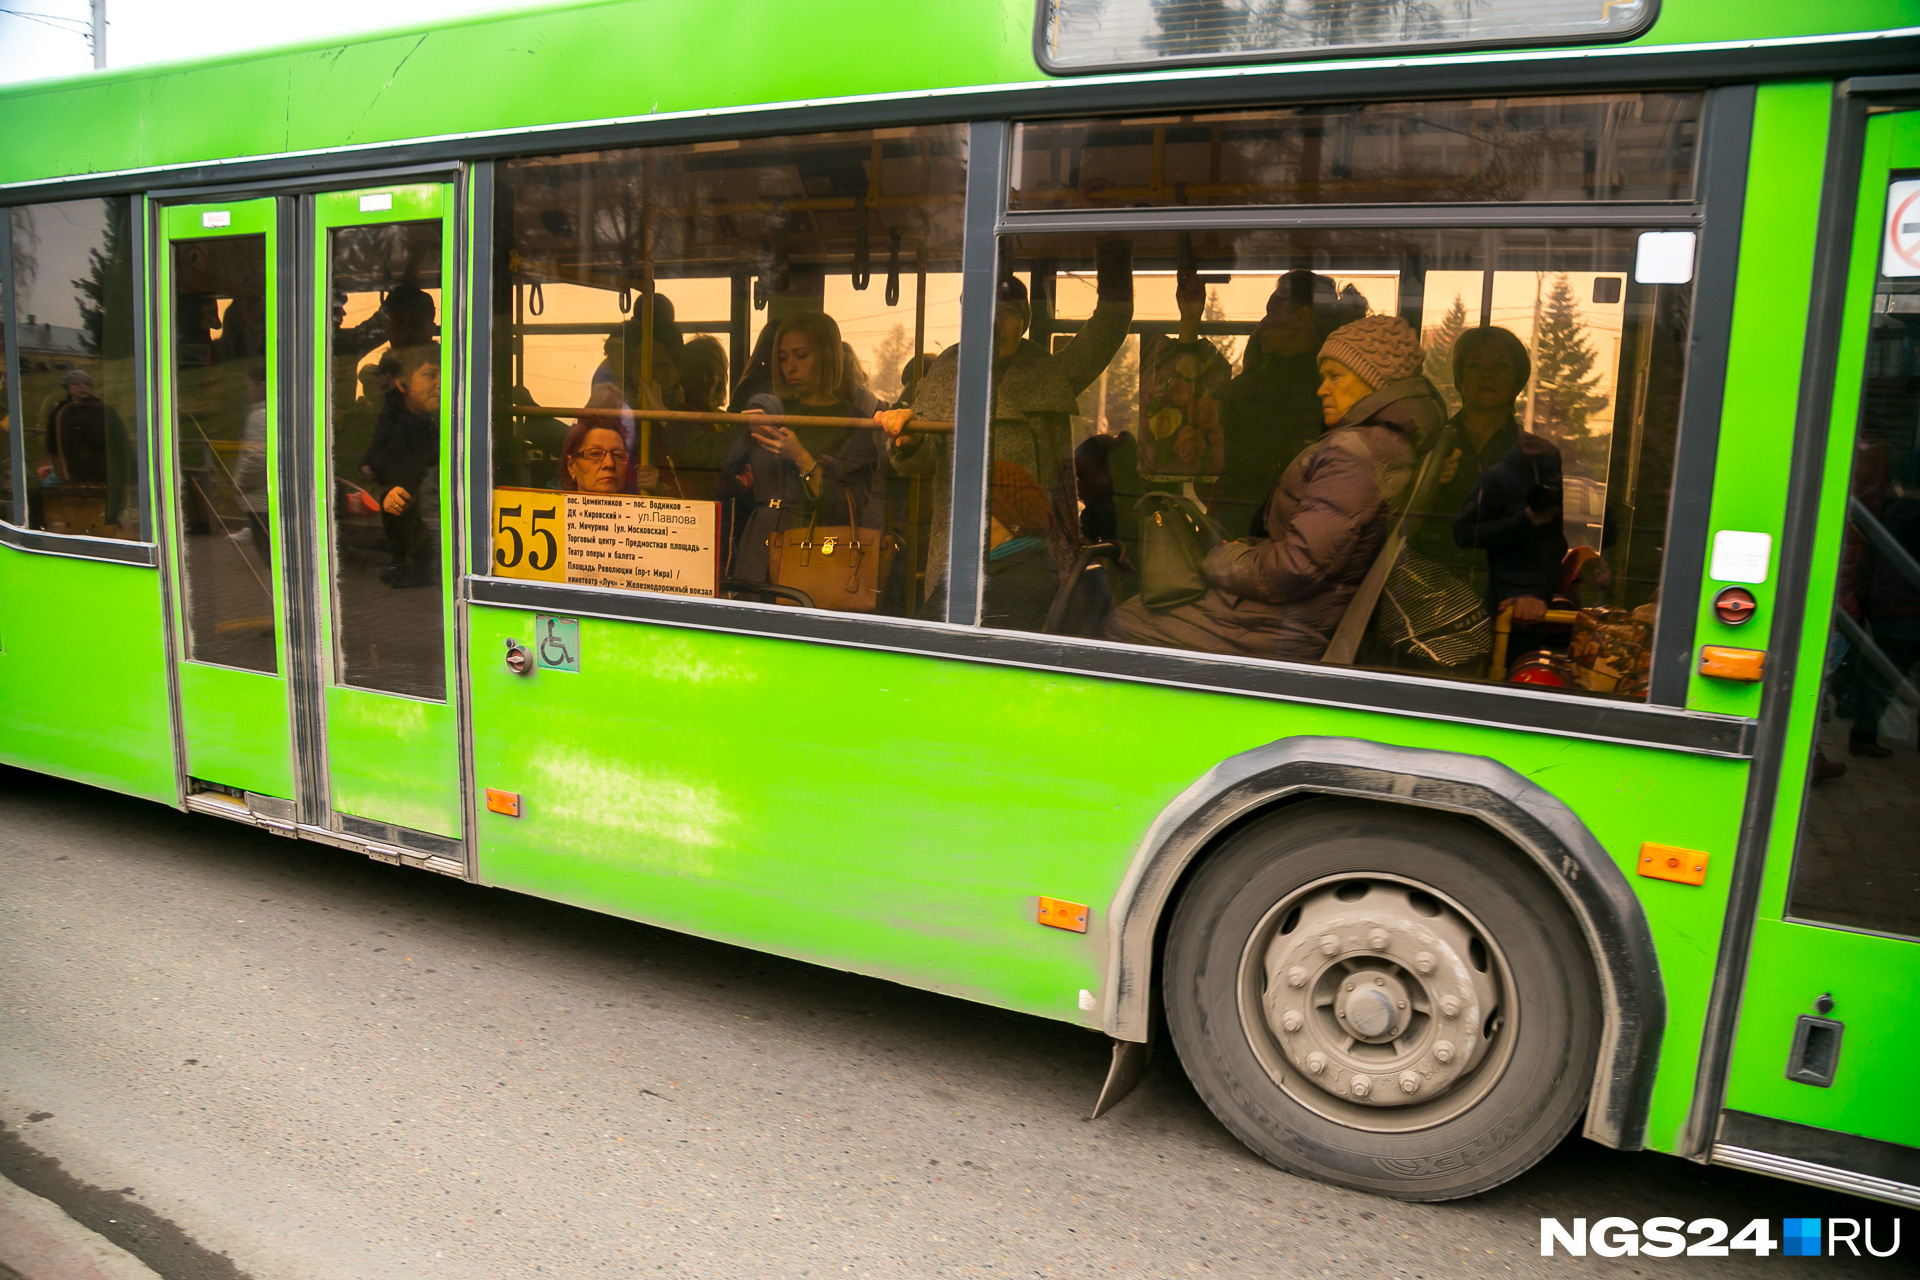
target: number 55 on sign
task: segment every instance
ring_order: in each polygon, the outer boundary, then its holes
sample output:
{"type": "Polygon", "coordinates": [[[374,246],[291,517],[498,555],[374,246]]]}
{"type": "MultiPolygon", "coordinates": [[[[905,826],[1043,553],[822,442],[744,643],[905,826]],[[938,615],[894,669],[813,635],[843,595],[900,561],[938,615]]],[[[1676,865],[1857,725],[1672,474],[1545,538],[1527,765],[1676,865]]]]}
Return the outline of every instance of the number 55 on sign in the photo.
{"type": "Polygon", "coordinates": [[[551,490],[497,488],[493,494],[493,569],[500,576],[562,583],[566,578],[566,555],[564,494],[551,490]]]}

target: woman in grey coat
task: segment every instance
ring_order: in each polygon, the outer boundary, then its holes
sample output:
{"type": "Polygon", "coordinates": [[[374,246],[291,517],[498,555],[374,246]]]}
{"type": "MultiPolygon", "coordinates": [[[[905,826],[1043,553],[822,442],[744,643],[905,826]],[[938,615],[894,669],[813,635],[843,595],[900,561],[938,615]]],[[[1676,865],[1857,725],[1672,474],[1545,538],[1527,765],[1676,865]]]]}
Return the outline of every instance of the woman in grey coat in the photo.
{"type": "Polygon", "coordinates": [[[1411,327],[1398,316],[1373,315],[1343,326],[1329,337],[1319,353],[1321,403],[1328,430],[1289,464],[1266,501],[1263,538],[1221,543],[1209,553],[1202,567],[1209,590],[1197,601],[1163,610],[1150,609],[1136,596],[1110,614],[1102,630],[1105,637],[1132,643],[1316,663],[1387,537],[1393,514],[1407,496],[1419,456],[1447,416],[1421,371],[1421,349],[1411,327]]]}
{"type": "MultiPolygon", "coordinates": [[[[1000,281],[995,316],[991,465],[1010,463],[1035,479],[1047,491],[1054,515],[1047,540],[1056,569],[1065,569],[1073,557],[1079,523],[1073,472],[1072,418],[1080,393],[1098,379],[1125,341],[1133,313],[1131,244],[1112,240],[1098,246],[1097,304],[1091,316],[1065,347],[1054,354],[1024,336],[1032,318],[1026,286],[1010,274],[1000,281]]],[[[943,352],[915,388],[911,407],[880,412],[875,419],[892,440],[888,462],[898,474],[931,476],[934,516],[926,574],[931,590],[920,616],[944,619],[952,477],[950,433],[914,433],[909,425],[915,416],[936,421],[954,419],[959,347],[943,352]]],[[[1022,626],[1027,621],[996,610],[989,585],[982,615],[992,625],[1022,626]]]]}

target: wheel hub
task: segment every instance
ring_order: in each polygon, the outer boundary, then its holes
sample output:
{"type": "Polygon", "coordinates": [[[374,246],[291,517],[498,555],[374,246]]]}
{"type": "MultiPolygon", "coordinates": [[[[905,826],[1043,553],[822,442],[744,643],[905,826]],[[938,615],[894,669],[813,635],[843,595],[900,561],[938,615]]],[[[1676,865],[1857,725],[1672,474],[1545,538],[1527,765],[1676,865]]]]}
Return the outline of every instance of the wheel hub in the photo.
{"type": "Polygon", "coordinates": [[[1289,1064],[1317,1090],[1347,1102],[1373,1108],[1406,1107],[1430,1102],[1447,1093],[1481,1061],[1494,1028],[1499,989],[1474,926],[1437,898],[1400,883],[1357,879],[1320,887],[1302,897],[1265,947],[1262,1008],[1269,1031],[1289,1064]]]}

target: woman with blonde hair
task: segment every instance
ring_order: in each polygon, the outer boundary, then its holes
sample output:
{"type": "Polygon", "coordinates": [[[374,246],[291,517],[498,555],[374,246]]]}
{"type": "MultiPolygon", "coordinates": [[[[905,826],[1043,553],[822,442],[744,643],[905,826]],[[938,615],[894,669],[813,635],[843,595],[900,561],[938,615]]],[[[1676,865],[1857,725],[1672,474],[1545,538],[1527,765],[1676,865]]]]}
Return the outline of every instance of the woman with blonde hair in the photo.
{"type": "Polygon", "coordinates": [[[778,414],[849,419],[848,428],[792,427],[754,423],[728,466],[751,492],[752,509],[736,547],[729,577],[752,582],[767,582],[769,540],[818,516],[821,524],[840,525],[849,520],[849,497],[855,523],[874,528],[881,524],[884,489],[878,482],[882,449],[871,419],[880,406],[872,393],[851,379],[847,349],[835,320],[820,311],[795,312],[779,324],[773,343],[772,394],[756,395],[744,411],[750,414],[778,414]]]}

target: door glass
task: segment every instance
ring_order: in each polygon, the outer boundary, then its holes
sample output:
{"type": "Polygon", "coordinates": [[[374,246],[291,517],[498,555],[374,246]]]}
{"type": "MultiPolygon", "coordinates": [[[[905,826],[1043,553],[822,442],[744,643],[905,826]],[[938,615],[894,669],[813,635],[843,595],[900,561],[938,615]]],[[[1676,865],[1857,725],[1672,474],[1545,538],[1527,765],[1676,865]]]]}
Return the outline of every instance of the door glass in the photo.
{"type": "Polygon", "coordinates": [[[1797,918],[1920,938],[1920,863],[1911,834],[1920,824],[1920,753],[1915,749],[1920,716],[1920,454],[1920,263],[1890,258],[1882,267],[1914,272],[1904,277],[1881,275],[1873,304],[1833,622],[1826,664],[1826,685],[1788,912],[1797,918]]]}
{"type": "Polygon", "coordinates": [[[277,671],[268,468],[270,424],[267,363],[266,241],[262,234],[173,242],[170,310],[178,502],[189,659],[267,673],[277,671]]]}
{"type": "Polygon", "coordinates": [[[332,601],[337,683],[436,700],[445,698],[441,539],[440,376],[441,222],[430,220],[334,229],[328,238],[330,312],[327,378],[333,581],[332,601]]]}

